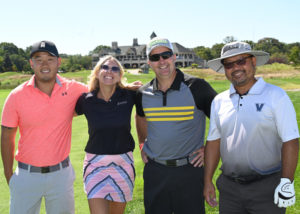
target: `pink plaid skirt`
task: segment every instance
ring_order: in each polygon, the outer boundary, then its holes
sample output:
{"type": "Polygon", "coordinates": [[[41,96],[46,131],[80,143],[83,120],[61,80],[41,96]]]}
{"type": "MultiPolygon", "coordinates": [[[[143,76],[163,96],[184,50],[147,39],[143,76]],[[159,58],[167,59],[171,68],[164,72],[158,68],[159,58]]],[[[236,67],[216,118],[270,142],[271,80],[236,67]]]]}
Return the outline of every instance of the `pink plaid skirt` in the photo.
{"type": "Polygon", "coordinates": [[[88,199],[97,198],[101,198],[112,201],[117,202],[126,202],[132,200],[133,191],[134,185],[135,173],[133,155],[131,151],[127,153],[118,155],[98,155],[87,153],[86,154],[84,162],[84,170],[83,175],[84,185],[84,189],[88,199]]]}

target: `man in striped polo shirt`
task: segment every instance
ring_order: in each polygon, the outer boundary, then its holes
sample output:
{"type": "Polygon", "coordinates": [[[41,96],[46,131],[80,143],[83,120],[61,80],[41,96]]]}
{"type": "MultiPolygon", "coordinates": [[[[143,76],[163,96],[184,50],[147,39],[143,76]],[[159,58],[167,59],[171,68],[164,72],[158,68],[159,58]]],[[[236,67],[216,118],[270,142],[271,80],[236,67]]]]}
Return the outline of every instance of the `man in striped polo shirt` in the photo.
{"type": "Polygon", "coordinates": [[[166,39],[156,37],[149,42],[147,49],[148,63],[154,71],[156,75],[154,79],[139,90],[137,98],[137,114],[136,118],[139,141],[143,147],[141,152],[142,158],[145,163],[144,172],[144,202],[146,214],[170,214],[172,213],[181,214],[205,213],[203,194],[203,146],[205,131],[205,125],[206,117],[210,117],[210,109],[211,103],[216,94],[212,87],[206,81],[185,74],[175,67],[176,56],[171,43],[166,39]]]}

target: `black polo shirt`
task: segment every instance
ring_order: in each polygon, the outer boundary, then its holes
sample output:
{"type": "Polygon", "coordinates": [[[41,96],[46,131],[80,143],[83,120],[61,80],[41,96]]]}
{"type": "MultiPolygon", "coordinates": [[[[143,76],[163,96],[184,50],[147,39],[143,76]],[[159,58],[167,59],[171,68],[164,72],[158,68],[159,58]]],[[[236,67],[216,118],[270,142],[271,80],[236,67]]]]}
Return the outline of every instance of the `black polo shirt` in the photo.
{"type": "Polygon", "coordinates": [[[136,92],[124,89],[117,88],[111,99],[107,102],[101,99],[97,98],[97,91],[82,94],[78,100],[75,109],[78,115],[84,114],[87,120],[89,137],[85,150],[86,152],[94,154],[120,154],[135,150],[134,149],[135,143],[130,132],[131,128],[131,114],[133,106],[135,103],[136,92]]]}

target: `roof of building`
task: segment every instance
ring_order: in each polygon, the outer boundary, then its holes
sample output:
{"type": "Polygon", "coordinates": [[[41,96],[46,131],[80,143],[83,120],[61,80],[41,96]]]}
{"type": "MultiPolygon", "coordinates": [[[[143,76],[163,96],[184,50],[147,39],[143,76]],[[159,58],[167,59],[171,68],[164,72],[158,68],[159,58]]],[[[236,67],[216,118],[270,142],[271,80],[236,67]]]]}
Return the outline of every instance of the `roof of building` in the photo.
{"type": "Polygon", "coordinates": [[[174,53],[189,53],[194,54],[194,52],[187,48],[186,48],[178,43],[172,43],[174,51],[174,53]]]}
{"type": "MultiPolygon", "coordinates": [[[[133,46],[118,46],[117,49],[113,50],[112,48],[108,49],[102,49],[100,52],[100,54],[123,55],[127,55],[128,53],[132,53],[135,55],[145,55],[146,53],[146,45],[142,44],[143,45],[133,46]]],[[[185,53],[194,54],[194,52],[190,49],[186,48],[178,43],[172,43],[175,55],[176,54],[181,53],[185,53]]]]}

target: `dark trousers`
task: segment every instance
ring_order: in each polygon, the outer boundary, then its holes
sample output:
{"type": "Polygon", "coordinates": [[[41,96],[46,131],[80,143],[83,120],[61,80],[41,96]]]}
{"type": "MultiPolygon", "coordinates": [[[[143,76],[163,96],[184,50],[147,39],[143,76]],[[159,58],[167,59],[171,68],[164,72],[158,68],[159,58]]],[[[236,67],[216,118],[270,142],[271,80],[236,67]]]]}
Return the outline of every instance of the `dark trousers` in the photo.
{"type": "Polygon", "coordinates": [[[168,167],[157,163],[148,159],[149,161],[144,168],[144,197],[145,213],[148,214],[197,214],[205,214],[203,191],[203,179],[204,171],[203,167],[199,168],[196,168],[189,164],[184,166],[176,167],[168,167]]]}
{"type": "Polygon", "coordinates": [[[220,214],[284,214],[286,209],[284,208],[278,208],[274,203],[274,192],[276,188],[280,181],[280,173],[276,173],[260,180],[251,182],[246,184],[241,184],[236,182],[221,174],[217,180],[216,184],[219,191],[219,206],[220,214]]]}

